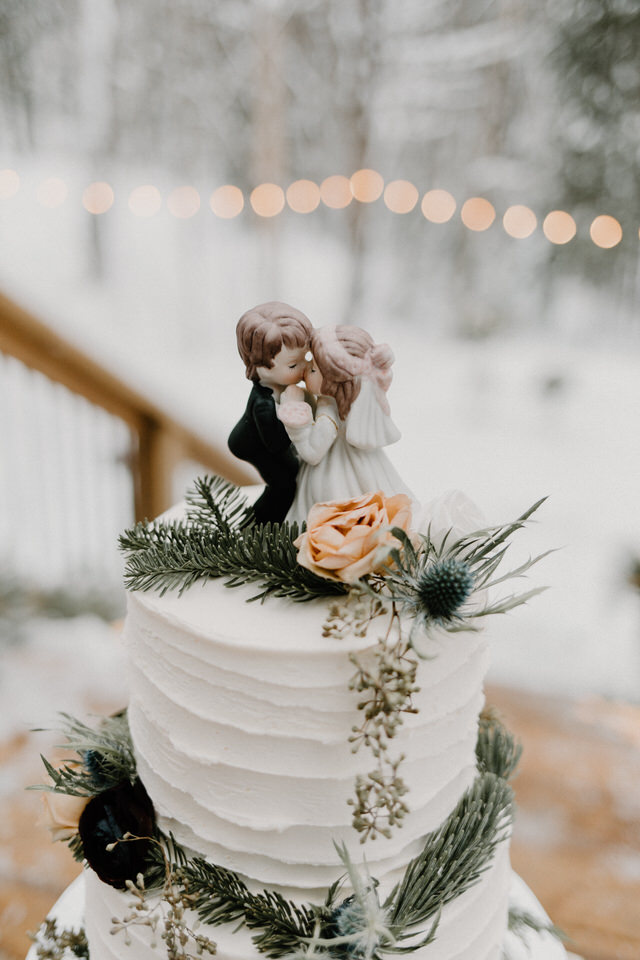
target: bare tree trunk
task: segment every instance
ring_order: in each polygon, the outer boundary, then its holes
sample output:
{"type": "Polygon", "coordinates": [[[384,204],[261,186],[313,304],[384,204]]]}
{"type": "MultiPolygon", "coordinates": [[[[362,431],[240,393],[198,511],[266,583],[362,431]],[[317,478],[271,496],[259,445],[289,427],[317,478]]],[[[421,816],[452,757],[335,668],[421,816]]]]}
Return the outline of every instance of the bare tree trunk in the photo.
{"type": "MultiPolygon", "coordinates": [[[[375,90],[376,75],[382,68],[380,49],[380,28],[381,0],[358,0],[360,31],[353,50],[354,70],[354,86],[350,109],[347,114],[347,128],[352,131],[354,148],[353,155],[353,172],[368,165],[371,142],[371,108],[375,90]]],[[[355,201],[349,207],[349,233],[351,260],[351,273],[345,322],[356,315],[363,298],[365,281],[366,220],[368,211],[365,204],[355,201]]]]}
{"type": "MultiPolygon", "coordinates": [[[[286,41],[285,26],[277,10],[267,6],[258,14],[255,36],[256,66],[256,94],[253,103],[253,125],[254,145],[251,166],[253,186],[266,182],[278,184],[284,188],[287,171],[287,163],[284,150],[286,138],[286,90],[283,72],[283,58],[286,41]]],[[[266,287],[278,289],[281,269],[280,254],[280,217],[260,217],[261,253],[261,280],[266,287]]]]}
{"type": "MultiPolygon", "coordinates": [[[[115,0],[83,0],[81,29],[83,59],[79,81],[81,120],[81,126],[86,156],[90,158],[90,176],[102,179],[104,175],[101,165],[113,154],[111,141],[113,100],[112,93],[113,54],[114,41],[118,26],[118,14],[115,0]]],[[[103,279],[105,272],[103,232],[104,224],[100,216],[92,216],[89,221],[88,268],[92,277],[97,280],[103,279]]]]}

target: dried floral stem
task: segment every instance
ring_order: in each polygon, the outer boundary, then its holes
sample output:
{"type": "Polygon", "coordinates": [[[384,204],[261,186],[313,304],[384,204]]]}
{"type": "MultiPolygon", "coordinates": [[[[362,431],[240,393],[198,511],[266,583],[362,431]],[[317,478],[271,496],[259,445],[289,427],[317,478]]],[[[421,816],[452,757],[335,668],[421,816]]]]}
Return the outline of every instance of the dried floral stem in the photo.
{"type": "Polygon", "coordinates": [[[379,640],[373,652],[373,665],[367,668],[355,653],[349,656],[357,670],[350,683],[350,689],[367,694],[357,705],[365,716],[361,726],[354,726],[349,741],[355,754],[362,746],[370,750],[377,763],[375,768],[366,775],[358,775],[355,784],[356,799],[347,801],[353,806],[353,826],[361,835],[361,842],[380,836],[390,837],[392,827],[402,825],[402,821],[409,809],[404,799],[408,789],[398,771],[404,759],[404,754],[393,758],[388,753],[389,741],[394,738],[403,722],[403,713],[418,713],[412,702],[412,695],[420,690],[416,683],[417,661],[412,653],[410,643],[403,636],[400,618],[394,602],[389,609],[390,615],[386,635],[379,640]]]}
{"type": "Polygon", "coordinates": [[[192,960],[205,954],[213,956],[217,950],[217,944],[208,937],[196,932],[198,921],[192,926],[188,925],[186,911],[192,906],[181,864],[172,862],[161,842],[154,838],[141,838],[126,834],[124,839],[108,846],[114,848],[116,843],[145,839],[154,844],[161,858],[164,869],[164,878],[160,898],[153,904],[149,903],[143,874],[138,874],[136,881],[128,880],[125,885],[132,898],[128,903],[129,911],[122,919],[112,918],[111,934],[124,933],[125,944],[130,945],[129,929],[134,926],[147,926],[153,933],[152,947],[156,946],[156,933],[164,943],[168,960],[192,960]],[[188,952],[190,943],[195,947],[196,954],[188,952]]]}

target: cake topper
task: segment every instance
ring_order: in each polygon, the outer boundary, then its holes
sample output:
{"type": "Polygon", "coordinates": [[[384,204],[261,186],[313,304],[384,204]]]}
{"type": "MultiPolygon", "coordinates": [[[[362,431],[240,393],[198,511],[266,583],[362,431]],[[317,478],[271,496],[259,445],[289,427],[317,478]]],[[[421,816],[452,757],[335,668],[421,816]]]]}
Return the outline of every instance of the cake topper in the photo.
{"type": "Polygon", "coordinates": [[[287,432],[276,414],[276,404],[285,388],[299,382],[304,375],[312,331],[312,324],[302,312],[282,302],[273,301],[259,305],[242,315],[236,329],[238,349],[246,369],[246,376],[253,384],[245,412],[230,434],[228,447],[235,456],[252,464],[265,482],[265,490],[251,509],[258,523],[283,521],[295,497],[299,462],[287,432]]]}
{"type": "Polygon", "coordinates": [[[286,516],[286,520],[303,522],[314,504],[331,500],[346,500],[379,490],[388,496],[403,493],[413,497],[382,449],[400,439],[400,432],[392,421],[386,394],[392,379],[393,353],[387,344],[376,344],[368,333],[359,327],[343,325],[325,327],[314,331],[311,340],[312,360],[306,365],[305,380],[308,392],[316,396],[315,412],[299,387],[291,386],[282,391],[277,413],[303,463],[298,473],[294,500],[286,516]]]}

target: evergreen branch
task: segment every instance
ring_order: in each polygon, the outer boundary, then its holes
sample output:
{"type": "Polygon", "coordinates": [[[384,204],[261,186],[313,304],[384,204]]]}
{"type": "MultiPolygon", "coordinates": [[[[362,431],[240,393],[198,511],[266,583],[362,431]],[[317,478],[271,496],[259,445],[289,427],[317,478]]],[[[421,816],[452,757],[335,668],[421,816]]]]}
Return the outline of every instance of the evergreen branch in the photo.
{"type": "Polygon", "coordinates": [[[509,779],[513,776],[522,755],[522,745],[516,741],[514,737],[501,722],[493,709],[487,709],[480,715],[478,737],[476,747],[476,756],[480,773],[491,773],[505,780],[509,779]]]}
{"type": "Polygon", "coordinates": [[[561,929],[549,921],[542,920],[527,912],[514,907],[510,907],[508,917],[508,929],[526,941],[525,939],[527,931],[532,931],[538,934],[546,932],[560,941],[567,941],[568,937],[561,929]]]}
{"type": "Polygon", "coordinates": [[[512,790],[505,781],[491,773],[481,774],[463,796],[454,811],[440,828],[429,835],[421,853],[410,862],[400,884],[395,887],[385,905],[390,910],[390,928],[398,939],[406,938],[404,931],[433,917],[437,911],[475,884],[489,867],[498,844],[506,838],[511,823],[513,798],[512,790]]]}
{"type": "Polygon", "coordinates": [[[247,499],[241,488],[221,477],[213,475],[194,480],[194,488],[188,491],[185,498],[187,506],[187,520],[189,524],[200,527],[210,525],[223,527],[236,525],[246,516],[247,506],[247,499]]]}
{"type": "Polygon", "coordinates": [[[127,557],[125,571],[125,584],[129,590],[159,590],[161,596],[175,588],[181,594],[200,579],[221,578],[231,587],[255,583],[263,589],[252,599],[262,599],[270,595],[303,602],[318,597],[346,594],[348,588],[346,584],[320,577],[298,564],[296,547],[292,544],[298,533],[297,525],[277,524],[254,525],[240,529],[230,526],[222,515],[218,526],[201,527],[184,524],[139,524],[121,537],[120,543],[127,557]]]}
{"type": "Polygon", "coordinates": [[[272,958],[282,957],[293,950],[305,938],[312,937],[318,909],[307,906],[298,906],[275,891],[266,891],[256,894],[251,893],[245,883],[233,871],[211,864],[200,858],[193,858],[182,871],[192,907],[203,922],[216,925],[230,922],[239,921],[250,929],[262,930],[252,938],[258,950],[272,958]]]}

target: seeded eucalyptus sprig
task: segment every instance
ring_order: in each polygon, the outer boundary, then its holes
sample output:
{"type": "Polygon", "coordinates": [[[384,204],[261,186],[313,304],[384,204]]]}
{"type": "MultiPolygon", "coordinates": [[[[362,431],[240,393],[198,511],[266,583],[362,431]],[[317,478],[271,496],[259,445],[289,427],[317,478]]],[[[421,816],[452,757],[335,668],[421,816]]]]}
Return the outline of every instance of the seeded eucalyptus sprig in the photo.
{"type": "Polygon", "coordinates": [[[69,956],[89,960],[89,951],[87,937],[83,927],[75,929],[69,928],[59,928],[55,918],[48,917],[42,924],[37,932],[31,936],[35,949],[36,960],[68,960],[69,956]]]}
{"type": "Polygon", "coordinates": [[[403,723],[403,714],[418,712],[412,703],[412,696],[420,690],[416,682],[418,664],[407,640],[403,635],[401,623],[393,603],[388,610],[390,617],[386,635],[380,638],[372,654],[372,661],[366,666],[356,654],[352,653],[350,659],[358,669],[350,682],[350,688],[363,695],[357,706],[364,716],[360,726],[354,725],[349,739],[354,753],[363,747],[369,750],[376,762],[376,767],[366,775],[357,775],[355,783],[355,798],[348,801],[353,807],[353,826],[360,834],[361,844],[378,836],[390,837],[392,828],[402,826],[402,822],[409,809],[405,799],[408,789],[399,772],[405,755],[392,757],[389,752],[389,745],[403,723]]]}

